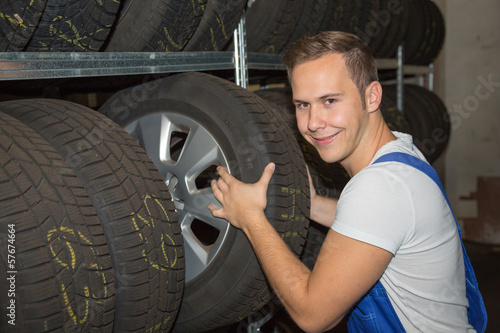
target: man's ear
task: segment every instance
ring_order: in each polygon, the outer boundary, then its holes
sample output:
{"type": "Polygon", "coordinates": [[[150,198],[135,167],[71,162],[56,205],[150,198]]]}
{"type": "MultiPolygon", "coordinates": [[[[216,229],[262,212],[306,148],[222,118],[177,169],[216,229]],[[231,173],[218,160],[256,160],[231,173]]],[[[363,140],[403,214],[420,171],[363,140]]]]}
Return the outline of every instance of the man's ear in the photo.
{"type": "Polygon", "coordinates": [[[366,99],[366,107],[368,111],[369,112],[373,112],[378,110],[380,106],[382,99],[382,89],[381,85],[378,81],[374,81],[367,87],[365,101],[366,99]]]}

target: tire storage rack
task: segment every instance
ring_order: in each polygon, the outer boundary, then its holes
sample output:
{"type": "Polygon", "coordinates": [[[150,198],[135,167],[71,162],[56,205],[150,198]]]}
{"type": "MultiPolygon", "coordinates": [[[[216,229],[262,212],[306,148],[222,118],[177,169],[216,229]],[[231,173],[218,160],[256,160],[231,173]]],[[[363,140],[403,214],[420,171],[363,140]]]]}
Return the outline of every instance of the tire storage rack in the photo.
{"type": "MultiPolygon", "coordinates": [[[[449,136],[434,131],[441,126],[442,103],[426,88],[405,84],[405,76],[427,76],[432,90],[432,63],[444,32],[411,36],[404,44],[414,57],[405,56],[401,29],[391,27],[409,18],[390,6],[391,0],[343,1],[254,0],[246,1],[168,0],[192,15],[169,18],[168,36],[144,38],[143,30],[158,26],[159,14],[148,20],[139,1],[125,1],[128,7],[113,30],[109,28],[118,13],[118,0],[104,0],[82,9],[70,7],[78,1],[54,0],[33,0],[21,15],[1,16],[0,33],[11,34],[7,45],[0,44],[0,82],[5,89],[19,90],[60,80],[85,92],[89,87],[118,90],[97,111],[77,103],[51,98],[25,98],[0,102],[0,278],[10,283],[0,285],[0,306],[12,316],[0,316],[0,330],[7,332],[69,331],[94,332],[178,332],[235,331],[258,332],[282,307],[272,293],[244,234],[210,215],[206,207],[215,201],[208,184],[216,177],[215,165],[223,165],[241,180],[255,183],[270,160],[278,165],[270,185],[266,215],[288,245],[311,269],[325,231],[309,227],[309,185],[306,169],[308,163],[317,193],[337,197],[348,179],[341,166],[324,164],[295,131],[288,87],[248,91],[249,81],[268,72],[260,82],[283,81],[284,68],[279,54],[292,39],[321,30],[345,30],[362,36],[375,51],[387,98],[381,104],[387,121],[394,130],[413,132],[429,149],[428,159],[435,159],[444,149],[433,146],[435,136],[449,136]],[[226,15],[224,23],[235,31],[229,35],[218,25],[211,25],[222,4],[243,15],[226,15]],[[50,19],[75,12],[95,20],[67,21],[50,19]],[[88,38],[73,37],[78,23],[91,31],[88,38]],[[296,26],[300,27],[288,41],[277,37],[296,26]],[[23,28],[10,30],[2,24],[10,20],[23,28]],[[272,25],[275,15],[284,15],[279,27],[272,25]],[[213,16],[210,21],[200,14],[204,11],[213,16]],[[382,36],[398,42],[384,44],[382,36]],[[109,34],[122,36],[106,42],[109,34]],[[433,111],[419,116],[422,108],[433,111]],[[334,21],[324,19],[328,15],[336,16],[334,21]],[[54,39],[54,30],[62,38],[54,39]],[[105,48],[105,52],[87,52],[105,48]]],[[[414,12],[436,18],[439,13],[413,1],[414,12]]],[[[0,4],[0,14],[11,8],[29,1],[8,0],[0,4]]],[[[167,1],[153,0],[156,7],[167,1]]],[[[41,88],[49,97],[54,91],[41,88]]],[[[422,30],[424,22],[413,25],[422,30]]]]}

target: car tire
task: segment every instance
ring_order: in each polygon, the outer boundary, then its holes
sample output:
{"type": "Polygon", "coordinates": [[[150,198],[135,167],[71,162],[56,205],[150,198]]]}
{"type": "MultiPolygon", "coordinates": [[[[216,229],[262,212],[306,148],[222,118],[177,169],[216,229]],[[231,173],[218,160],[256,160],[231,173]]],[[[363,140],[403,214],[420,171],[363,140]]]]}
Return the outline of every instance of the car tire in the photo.
{"type": "Polygon", "coordinates": [[[48,0],[45,8],[32,37],[26,46],[25,51],[34,52],[76,52],[99,51],[106,40],[115,20],[119,7],[119,0],[48,0]]]}
{"type": "Polygon", "coordinates": [[[167,51],[171,52],[180,51],[184,48],[197,27],[204,12],[207,0],[188,1],[182,0],[149,0],[146,5],[143,0],[130,0],[124,2],[124,6],[120,10],[117,21],[104,48],[104,51],[115,52],[163,52],[167,51]]]}
{"type": "Polygon", "coordinates": [[[0,326],[5,333],[20,332],[64,331],[109,332],[113,326],[115,302],[114,297],[114,280],[111,260],[105,236],[96,212],[86,192],[73,171],[49,143],[23,123],[0,111],[0,247],[0,274],[1,308],[8,311],[0,317],[0,326]]]}
{"type": "Polygon", "coordinates": [[[141,143],[158,168],[168,184],[179,211],[185,241],[186,257],[186,282],[185,291],[178,319],[174,328],[175,332],[204,332],[229,325],[243,319],[263,306],[271,299],[271,292],[256,257],[245,235],[222,219],[214,218],[206,207],[210,204],[219,205],[211,192],[210,181],[216,177],[215,168],[219,164],[227,167],[233,175],[242,181],[249,183],[258,181],[266,165],[270,162],[276,162],[276,170],[270,182],[265,213],[271,223],[296,255],[300,254],[306,236],[309,212],[309,191],[305,164],[297,144],[289,130],[258,96],[226,80],[206,74],[192,72],[179,74],[118,92],[99,110],[122,126],[141,143]]]}

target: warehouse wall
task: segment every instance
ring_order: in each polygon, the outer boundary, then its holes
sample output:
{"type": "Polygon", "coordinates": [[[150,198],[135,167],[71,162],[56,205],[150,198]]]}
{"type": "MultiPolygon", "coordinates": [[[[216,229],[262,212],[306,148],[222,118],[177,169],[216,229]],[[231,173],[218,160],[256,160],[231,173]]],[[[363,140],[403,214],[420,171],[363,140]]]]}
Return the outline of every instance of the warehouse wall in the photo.
{"type": "Polygon", "coordinates": [[[500,25],[500,0],[484,0],[471,2],[467,0],[442,0],[437,2],[445,16],[447,32],[444,48],[436,62],[436,91],[443,100],[449,111],[452,130],[450,141],[444,157],[446,188],[452,206],[464,229],[464,238],[484,243],[500,244],[500,204],[498,197],[500,193],[500,25]]]}

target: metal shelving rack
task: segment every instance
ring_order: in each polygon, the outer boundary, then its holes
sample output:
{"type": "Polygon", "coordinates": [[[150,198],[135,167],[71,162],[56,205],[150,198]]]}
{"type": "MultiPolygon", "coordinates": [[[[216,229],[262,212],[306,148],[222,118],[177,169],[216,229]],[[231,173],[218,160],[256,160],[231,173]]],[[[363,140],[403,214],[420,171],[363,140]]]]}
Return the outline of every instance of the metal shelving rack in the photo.
{"type": "Polygon", "coordinates": [[[234,51],[184,52],[46,52],[0,52],[0,81],[11,80],[44,79],[69,78],[124,75],[171,73],[191,71],[226,70],[234,70],[237,84],[246,88],[248,84],[248,69],[275,70],[285,69],[278,55],[247,53],[245,38],[245,21],[244,15],[234,33],[234,51]]]}
{"type": "MultiPolygon", "coordinates": [[[[247,89],[248,83],[248,69],[271,70],[286,70],[279,55],[254,53],[248,53],[246,49],[245,16],[243,15],[237,28],[234,32],[234,51],[194,52],[46,52],[0,52],[0,81],[11,80],[45,79],[144,74],[173,73],[177,72],[219,70],[235,70],[235,83],[247,89]]],[[[397,59],[377,59],[378,69],[398,69],[398,84],[403,82],[403,49],[400,45],[397,59]]],[[[423,75],[428,74],[432,75],[432,67],[410,66],[404,65],[404,73],[418,74],[423,75]]]]}

